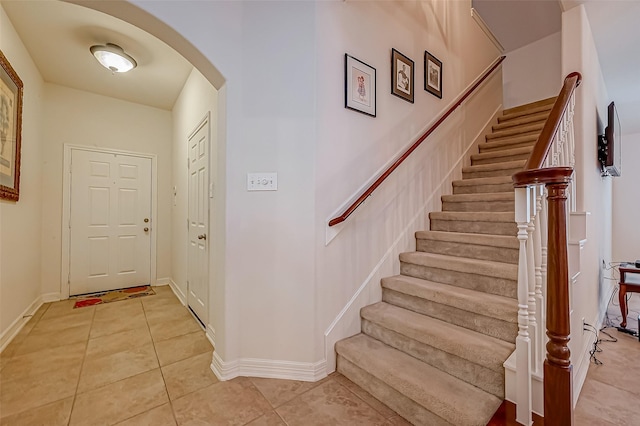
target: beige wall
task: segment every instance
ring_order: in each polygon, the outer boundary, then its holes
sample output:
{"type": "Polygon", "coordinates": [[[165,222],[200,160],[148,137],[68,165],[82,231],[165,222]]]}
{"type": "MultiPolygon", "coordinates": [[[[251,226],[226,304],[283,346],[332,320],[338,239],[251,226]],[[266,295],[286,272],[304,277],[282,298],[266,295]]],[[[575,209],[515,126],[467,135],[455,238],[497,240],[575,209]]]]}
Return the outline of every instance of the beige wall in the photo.
{"type": "Polygon", "coordinates": [[[602,177],[597,159],[597,136],[598,120],[606,120],[606,109],[608,98],[591,30],[584,7],[580,5],[563,13],[562,46],[562,72],[564,76],[576,70],[582,74],[583,80],[576,93],[575,117],[576,163],[574,177],[577,189],[577,212],[587,212],[586,241],[582,250],[580,264],[580,275],[571,289],[572,301],[570,349],[574,366],[574,397],[578,396],[589,365],[589,352],[593,339],[593,335],[583,331],[582,320],[598,328],[602,322],[609,299],[614,289],[615,282],[605,279],[602,262],[612,262],[612,177],[602,177]]]}
{"type": "MultiPolygon", "coordinates": [[[[188,233],[186,225],[188,214],[188,172],[187,168],[188,150],[187,142],[188,137],[208,114],[211,139],[209,165],[209,180],[214,183],[215,190],[222,185],[218,182],[217,167],[217,112],[218,92],[198,71],[194,69],[185,84],[173,107],[172,114],[173,125],[172,140],[172,185],[176,190],[175,200],[172,197],[172,278],[180,295],[184,300],[187,290],[187,255],[188,233]]],[[[217,235],[210,225],[208,241],[211,251],[217,243],[217,235]]],[[[211,226],[214,222],[218,195],[216,190],[216,194],[211,203],[211,226]]],[[[215,270],[211,267],[212,283],[215,283],[214,276],[215,270]]]]}
{"type": "Polygon", "coordinates": [[[157,241],[157,279],[167,279],[171,277],[171,211],[170,207],[172,168],[171,151],[172,123],[169,111],[131,103],[47,83],[42,101],[45,113],[42,122],[43,136],[42,159],[42,170],[43,186],[42,201],[45,208],[42,219],[42,271],[43,293],[60,293],[63,178],[63,156],[64,144],[70,144],[122,150],[157,155],[158,216],[154,222],[157,241]]]}
{"type": "Polygon", "coordinates": [[[22,316],[29,307],[35,308],[41,299],[41,250],[42,180],[41,164],[43,159],[41,150],[43,133],[40,124],[43,114],[41,105],[43,94],[43,80],[3,9],[0,5],[0,48],[24,84],[20,194],[20,199],[17,203],[0,200],[0,347],[13,331],[9,329],[13,323],[20,322],[22,316]]]}
{"type": "Polygon", "coordinates": [[[557,32],[513,51],[505,53],[506,57],[504,64],[503,76],[504,108],[509,108],[551,97],[557,96],[561,86],[563,77],[562,72],[561,41],[561,33],[557,32]]]}
{"type": "Polygon", "coordinates": [[[637,217],[640,212],[640,168],[638,164],[640,157],[640,134],[623,134],[621,147],[622,159],[622,171],[620,177],[613,178],[613,210],[615,214],[613,220],[613,255],[612,260],[616,262],[640,260],[640,222],[637,217]]]}
{"type": "Polygon", "coordinates": [[[218,254],[224,270],[219,289],[225,311],[216,332],[216,352],[233,373],[283,374],[283,369],[307,378],[324,372],[325,330],[391,248],[397,247],[396,239],[409,248],[410,223],[426,227],[424,205],[456,163],[475,132],[500,103],[501,93],[499,82],[493,93],[500,94],[483,105],[484,117],[462,109],[445,129],[424,148],[420,157],[428,161],[407,166],[375,199],[382,210],[363,209],[329,247],[325,246],[325,224],[330,215],[412,138],[499,54],[469,15],[470,2],[315,2],[198,2],[187,10],[177,1],[155,2],[133,1],[136,5],[168,24],[201,51],[227,79],[219,89],[221,124],[219,150],[224,149],[225,184],[224,251],[218,254]],[[372,118],[344,108],[344,53],[350,54],[377,68],[378,118],[372,118]],[[390,95],[389,56],[394,47],[416,61],[416,100],[413,105],[390,95]],[[436,99],[422,89],[423,56],[425,48],[445,63],[444,100],[436,99]],[[278,172],[278,192],[246,192],[247,172],[278,172]],[[397,215],[391,211],[400,204],[397,215]]]}

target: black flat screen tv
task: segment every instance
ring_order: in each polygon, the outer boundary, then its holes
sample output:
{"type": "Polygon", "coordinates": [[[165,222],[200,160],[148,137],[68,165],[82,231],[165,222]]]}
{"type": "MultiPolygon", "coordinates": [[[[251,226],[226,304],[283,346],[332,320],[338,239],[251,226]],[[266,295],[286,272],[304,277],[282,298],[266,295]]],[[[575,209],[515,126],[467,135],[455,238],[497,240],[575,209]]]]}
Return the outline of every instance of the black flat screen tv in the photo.
{"type": "Polygon", "coordinates": [[[614,102],[610,102],[607,111],[607,126],[603,135],[599,135],[598,152],[598,159],[601,165],[603,173],[612,176],[621,176],[621,135],[620,122],[614,102]]]}

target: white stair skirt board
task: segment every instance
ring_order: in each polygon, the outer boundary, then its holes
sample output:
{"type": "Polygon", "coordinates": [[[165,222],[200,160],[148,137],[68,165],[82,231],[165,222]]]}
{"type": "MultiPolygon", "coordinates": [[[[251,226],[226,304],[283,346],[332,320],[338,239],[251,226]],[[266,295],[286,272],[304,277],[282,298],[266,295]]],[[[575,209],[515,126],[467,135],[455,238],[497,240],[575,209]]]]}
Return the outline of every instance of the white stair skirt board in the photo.
{"type": "Polygon", "coordinates": [[[238,376],[283,379],[311,382],[315,382],[324,378],[327,376],[326,359],[315,363],[308,363],[288,361],[247,358],[243,358],[227,362],[221,359],[217,352],[214,351],[211,365],[211,369],[220,381],[224,381],[233,379],[238,376]]]}

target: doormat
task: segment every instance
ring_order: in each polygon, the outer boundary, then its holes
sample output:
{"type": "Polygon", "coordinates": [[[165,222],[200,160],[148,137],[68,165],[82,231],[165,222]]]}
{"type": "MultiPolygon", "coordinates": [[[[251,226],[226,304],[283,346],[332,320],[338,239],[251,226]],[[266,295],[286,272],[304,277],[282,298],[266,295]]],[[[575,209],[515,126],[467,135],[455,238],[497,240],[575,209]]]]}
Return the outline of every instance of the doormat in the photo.
{"type": "Polygon", "coordinates": [[[156,294],[150,285],[141,286],[109,291],[74,297],[78,300],[74,303],[74,309],[88,306],[92,306],[107,303],[147,296],[156,294]]]}

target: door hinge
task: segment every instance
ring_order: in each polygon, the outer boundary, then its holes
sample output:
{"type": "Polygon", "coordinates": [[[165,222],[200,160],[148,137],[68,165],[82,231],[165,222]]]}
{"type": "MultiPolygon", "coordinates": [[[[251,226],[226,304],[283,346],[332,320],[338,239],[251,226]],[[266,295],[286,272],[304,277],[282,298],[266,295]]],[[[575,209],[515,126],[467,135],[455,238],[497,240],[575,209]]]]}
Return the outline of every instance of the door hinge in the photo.
{"type": "Polygon", "coordinates": [[[191,165],[190,161],[190,160],[191,159],[187,158],[187,168],[190,169],[190,163],[191,165]]]}

